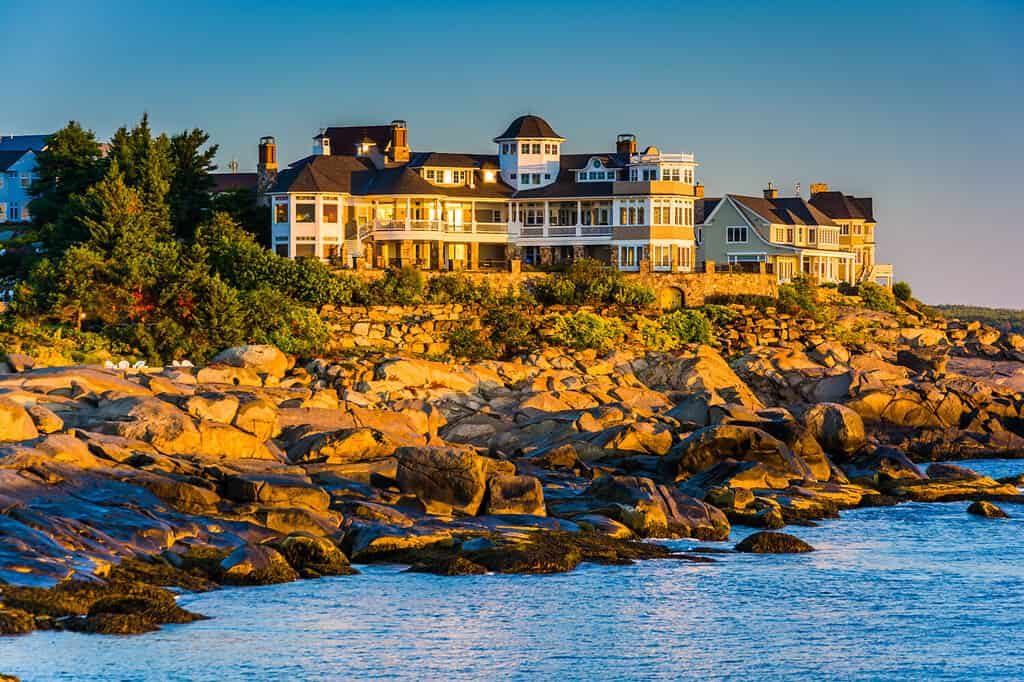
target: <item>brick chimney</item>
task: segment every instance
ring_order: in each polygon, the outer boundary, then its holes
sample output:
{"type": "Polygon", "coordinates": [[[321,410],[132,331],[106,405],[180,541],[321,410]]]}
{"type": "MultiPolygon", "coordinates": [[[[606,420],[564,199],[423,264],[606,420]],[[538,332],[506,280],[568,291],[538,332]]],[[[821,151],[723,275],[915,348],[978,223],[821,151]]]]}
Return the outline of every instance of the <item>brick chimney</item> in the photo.
{"type": "Polygon", "coordinates": [[[826,183],[812,183],[810,186],[810,191],[811,197],[817,194],[829,191],[829,185],[826,183]]]}
{"type": "Polygon", "coordinates": [[[765,199],[773,199],[777,198],[778,191],[772,182],[769,182],[767,187],[763,191],[763,195],[765,199]]]}
{"type": "Polygon", "coordinates": [[[703,185],[698,181],[693,187],[693,192],[695,197],[699,198],[703,198],[705,195],[705,189],[703,185]]]}
{"type": "Polygon", "coordinates": [[[257,182],[257,191],[261,195],[265,193],[276,183],[278,169],[276,143],[275,138],[271,136],[265,136],[260,138],[258,147],[257,182]]]}
{"type": "Polygon", "coordinates": [[[394,120],[391,122],[392,130],[392,144],[390,152],[391,162],[404,163],[409,162],[410,154],[410,150],[408,142],[408,130],[406,121],[402,120],[394,120]]]}

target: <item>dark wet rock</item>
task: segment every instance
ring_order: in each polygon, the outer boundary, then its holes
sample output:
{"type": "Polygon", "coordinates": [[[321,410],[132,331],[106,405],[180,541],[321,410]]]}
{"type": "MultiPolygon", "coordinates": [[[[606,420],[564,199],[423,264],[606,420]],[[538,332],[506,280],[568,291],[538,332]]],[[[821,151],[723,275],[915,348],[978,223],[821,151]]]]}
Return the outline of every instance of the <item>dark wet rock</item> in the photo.
{"type": "Polygon", "coordinates": [[[462,552],[457,544],[434,545],[410,552],[392,554],[388,560],[414,565],[415,570],[448,574],[443,571],[461,567],[477,572],[476,566],[482,566],[486,571],[498,573],[555,573],[571,571],[583,562],[624,565],[639,560],[675,557],[672,551],[661,545],[618,539],[591,533],[536,532],[517,540],[496,540],[494,546],[483,550],[462,552]],[[471,563],[453,562],[453,557],[460,557],[471,563]]]}
{"type": "Polygon", "coordinates": [[[543,490],[540,480],[533,476],[513,475],[500,475],[489,478],[487,485],[487,498],[485,506],[485,514],[521,514],[542,516],[546,515],[543,490]]]}
{"type": "Polygon", "coordinates": [[[973,502],[967,509],[967,513],[987,518],[1008,518],[1008,514],[998,506],[988,501],[981,500],[973,502]]]}
{"type": "Polygon", "coordinates": [[[981,478],[983,477],[973,470],[955,465],[940,463],[933,463],[928,466],[926,470],[927,477],[930,479],[956,479],[969,480],[981,478]]]}
{"type": "Polygon", "coordinates": [[[734,549],[739,552],[756,553],[800,553],[814,551],[814,548],[802,540],[789,534],[770,531],[760,531],[749,536],[737,544],[734,549]]]}
{"type": "Polygon", "coordinates": [[[238,585],[262,585],[295,581],[299,576],[280,553],[271,547],[262,545],[244,545],[239,547],[220,562],[220,579],[226,583],[238,585]]]}
{"type": "Polygon", "coordinates": [[[859,414],[842,405],[834,403],[821,403],[812,407],[804,416],[804,420],[811,432],[827,453],[845,458],[850,456],[865,444],[865,429],[863,421],[859,414]]]}
{"type": "Polygon", "coordinates": [[[430,513],[445,514],[456,512],[471,515],[478,514],[485,496],[488,464],[486,459],[469,450],[449,447],[401,447],[395,452],[398,462],[396,479],[401,491],[417,495],[430,513]]]}
{"type": "Polygon", "coordinates": [[[50,589],[7,586],[3,587],[3,598],[6,610],[15,609],[32,614],[37,619],[44,619],[49,626],[76,631],[109,634],[139,634],[157,629],[163,624],[192,622],[204,617],[179,608],[172,592],[155,586],[135,581],[124,581],[115,579],[105,583],[77,581],[64,582],[50,589]]]}
{"type": "Polygon", "coordinates": [[[0,605],[0,636],[5,635],[10,635],[25,634],[31,632],[36,629],[35,617],[29,612],[13,608],[6,608],[0,605]]]}
{"type": "Polygon", "coordinates": [[[304,579],[330,575],[350,575],[358,572],[349,565],[348,559],[334,543],[326,538],[304,533],[294,533],[275,543],[274,545],[291,567],[295,569],[304,579]]]}
{"type": "Polygon", "coordinates": [[[1024,487],[1024,473],[1019,473],[1021,474],[1017,474],[997,479],[1000,483],[1006,483],[1014,485],[1018,487],[1024,487]]]}
{"type": "Polygon", "coordinates": [[[408,571],[446,576],[475,575],[482,575],[488,572],[487,568],[462,556],[443,556],[429,557],[411,565],[408,571]]]}

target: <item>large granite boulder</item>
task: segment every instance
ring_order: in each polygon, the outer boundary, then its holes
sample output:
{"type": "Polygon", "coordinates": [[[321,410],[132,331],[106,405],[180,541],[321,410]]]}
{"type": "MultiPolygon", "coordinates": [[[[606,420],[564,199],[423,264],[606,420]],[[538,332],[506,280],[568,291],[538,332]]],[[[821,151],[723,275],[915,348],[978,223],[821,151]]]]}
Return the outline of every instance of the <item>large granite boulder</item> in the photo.
{"type": "Polygon", "coordinates": [[[822,403],[814,406],[805,414],[804,421],[808,428],[827,453],[847,458],[865,444],[865,432],[863,420],[858,413],[842,405],[834,403],[822,403]]]}
{"type": "Polygon", "coordinates": [[[311,435],[300,440],[287,450],[291,462],[322,462],[330,464],[344,464],[378,460],[391,456],[397,446],[387,435],[376,429],[362,428],[344,429],[311,435]]]}
{"type": "Polygon", "coordinates": [[[288,473],[240,473],[226,476],[224,483],[224,494],[227,498],[241,502],[251,502],[275,506],[290,507],[303,507],[320,511],[328,510],[330,503],[330,495],[323,489],[313,484],[307,476],[288,473]]]}
{"type": "Polygon", "coordinates": [[[813,479],[814,475],[808,465],[781,440],[756,427],[727,424],[702,428],[694,432],[676,446],[661,461],[660,472],[664,478],[673,481],[680,481],[711,467],[725,459],[760,462],[770,469],[784,473],[794,480],[813,479]]]}
{"type": "Polygon", "coordinates": [[[719,540],[728,537],[730,527],[725,515],[718,509],[685,494],[674,488],[656,483],[649,478],[628,476],[604,476],[594,481],[585,491],[585,495],[600,501],[614,503],[615,507],[607,510],[610,515],[639,535],[647,537],[693,537],[709,540],[719,540]]]}
{"type": "Polygon", "coordinates": [[[234,367],[252,369],[258,373],[279,378],[283,377],[289,367],[288,358],[276,347],[269,345],[247,345],[223,350],[214,357],[212,362],[234,367]]]}
{"type": "Polygon", "coordinates": [[[219,565],[221,580],[226,583],[240,585],[262,585],[295,581],[299,576],[280,553],[271,547],[263,545],[242,545],[221,561],[219,565]]]}
{"type": "Polygon", "coordinates": [[[799,538],[788,534],[770,531],[760,531],[749,536],[735,546],[735,550],[739,552],[756,553],[804,553],[814,551],[813,547],[799,538]]]}
{"type": "Polygon", "coordinates": [[[7,398],[0,397],[0,441],[20,441],[32,439],[38,437],[39,433],[31,416],[22,405],[7,398]]]}
{"type": "Polygon", "coordinates": [[[96,427],[97,431],[147,443],[163,454],[194,454],[200,449],[201,439],[199,430],[191,417],[180,409],[160,399],[149,397],[121,397],[101,403],[96,416],[100,421],[96,427]]]}
{"type": "Polygon", "coordinates": [[[854,482],[866,482],[870,484],[895,480],[906,479],[923,480],[927,479],[926,474],[899,449],[891,447],[877,447],[863,450],[842,467],[845,474],[854,482]]]}
{"type": "Polygon", "coordinates": [[[539,479],[533,476],[517,475],[497,475],[490,478],[487,485],[488,493],[485,508],[485,514],[523,514],[541,516],[546,516],[546,510],[542,486],[539,479]]]}
{"type": "Polygon", "coordinates": [[[457,513],[475,515],[479,512],[485,495],[488,470],[487,459],[469,450],[449,447],[417,446],[406,446],[397,449],[395,453],[398,463],[396,477],[400,490],[416,495],[430,513],[439,514],[457,513]]]}

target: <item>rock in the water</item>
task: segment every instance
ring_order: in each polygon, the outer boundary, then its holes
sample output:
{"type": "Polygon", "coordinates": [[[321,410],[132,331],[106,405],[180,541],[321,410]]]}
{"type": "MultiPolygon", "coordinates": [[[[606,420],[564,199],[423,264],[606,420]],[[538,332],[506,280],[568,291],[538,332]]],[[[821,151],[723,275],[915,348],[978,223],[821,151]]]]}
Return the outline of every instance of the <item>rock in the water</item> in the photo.
{"type": "Polygon", "coordinates": [[[867,452],[860,453],[847,464],[842,467],[846,475],[853,481],[861,480],[872,483],[904,479],[926,480],[927,476],[901,450],[890,447],[879,447],[867,452]]]}
{"type": "Polygon", "coordinates": [[[860,415],[845,406],[834,403],[821,403],[811,408],[804,417],[806,424],[823,448],[830,454],[847,457],[857,451],[865,443],[865,431],[863,421],[860,415]]]}
{"type": "Polygon", "coordinates": [[[279,552],[270,547],[262,545],[242,545],[220,562],[220,579],[226,583],[241,585],[260,585],[295,581],[299,576],[279,552]]]}
{"type": "Polygon", "coordinates": [[[469,450],[447,447],[422,447],[406,446],[395,450],[398,463],[396,478],[400,489],[404,492],[416,495],[430,513],[445,514],[453,512],[475,515],[479,512],[486,490],[487,460],[469,450]]]}
{"type": "Polygon", "coordinates": [[[998,506],[988,501],[980,500],[974,502],[967,508],[967,512],[971,514],[988,518],[1008,518],[1008,515],[998,506]]]}
{"type": "Polygon", "coordinates": [[[305,533],[293,533],[276,544],[276,547],[290,565],[304,577],[308,578],[329,575],[349,575],[358,572],[349,565],[348,559],[336,545],[328,539],[305,533]]]}
{"type": "Polygon", "coordinates": [[[691,537],[710,540],[719,540],[727,538],[731,528],[723,512],[712,506],[691,497],[674,488],[656,483],[648,478],[622,476],[605,476],[598,479],[586,490],[586,494],[602,501],[613,502],[616,506],[608,510],[617,520],[641,536],[652,537],[691,537]]]}
{"type": "Polygon", "coordinates": [[[488,482],[488,496],[486,506],[486,514],[522,514],[542,516],[546,516],[546,510],[544,502],[543,490],[540,480],[533,476],[499,475],[491,478],[488,482]]]}
{"type": "Polygon", "coordinates": [[[219,363],[233,367],[251,369],[258,373],[280,378],[287,372],[289,365],[287,357],[276,347],[268,345],[248,345],[226,349],[215,356],[212,362],[219,363]]]}
{"type": "Polygon", "coordinates": [[[802,540],[789,534],[770,531],[760,531],[749,536],[735,546],[735,551],[753,553],[800,553],[814,551],[814,548],[802,540]]]}

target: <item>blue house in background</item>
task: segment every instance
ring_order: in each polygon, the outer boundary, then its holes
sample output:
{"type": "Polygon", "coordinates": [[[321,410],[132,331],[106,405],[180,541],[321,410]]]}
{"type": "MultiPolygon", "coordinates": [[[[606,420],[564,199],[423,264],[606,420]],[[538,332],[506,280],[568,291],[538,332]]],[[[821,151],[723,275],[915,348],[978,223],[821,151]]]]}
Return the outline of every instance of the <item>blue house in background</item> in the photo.
{"type": "Polygon", "coordinates": [[[21,135],[19,136],[0,136],[0,223],[24,223],[30,220],[28,205],[31,199],[29,189],[35,176],[36,164],[36,154],[46,148],[47,135],[21,135]]]}

